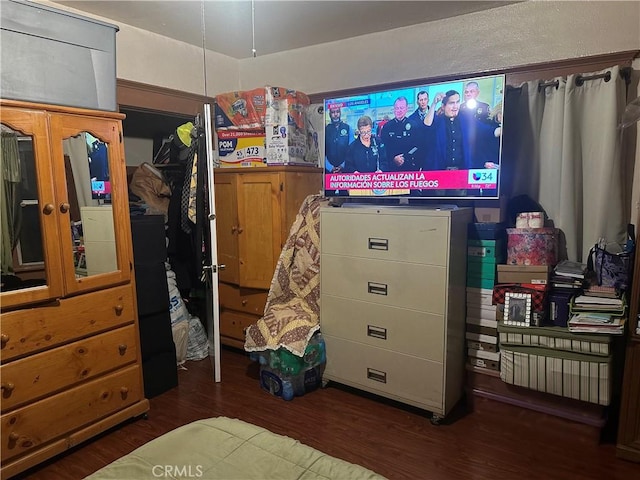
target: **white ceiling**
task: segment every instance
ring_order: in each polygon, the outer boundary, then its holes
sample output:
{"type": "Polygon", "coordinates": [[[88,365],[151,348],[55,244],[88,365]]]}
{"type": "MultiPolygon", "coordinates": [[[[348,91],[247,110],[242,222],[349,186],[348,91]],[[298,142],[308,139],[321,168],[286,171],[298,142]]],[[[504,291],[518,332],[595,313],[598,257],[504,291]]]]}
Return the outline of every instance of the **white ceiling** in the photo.
{"type": "Polygon", "coordinates": [[[116,24],[120,22],[201,47],[205,38],[207,49],[238,59],[251,57],[254,42],[257,56],[289,50],[456,16],[497,7],[516,2],[500,1],[376,1],[355,0],[349,1],[291,0],[254,0],[252,21],[252,0],[148,1],[88,1],[74,0],[54,2],[109,19],[116,24]],[[203,34],[203,16],[205,20],[203,34]]]}

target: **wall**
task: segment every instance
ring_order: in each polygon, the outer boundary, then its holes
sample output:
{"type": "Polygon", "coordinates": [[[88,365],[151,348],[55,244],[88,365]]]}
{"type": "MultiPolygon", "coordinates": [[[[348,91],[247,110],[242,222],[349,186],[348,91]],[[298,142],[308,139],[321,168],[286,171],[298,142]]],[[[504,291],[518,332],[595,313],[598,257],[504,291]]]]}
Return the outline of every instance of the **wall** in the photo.
{"type": "Polygon", "coordinates": [[[310,94],[399,81],[466,73],[474,73],[523,65],[636,49],[640,49],[640,2],[548,2],[544,1],[513,4],[486,11],[355,38],[240,61],[240,80],[242,90],[268,84],[291,87],[310,94]]]}
{"type": "MultiPolygon", "coordinates": [[[[310,94],[314,93],[453,74],[474,73],[523,65],[636,49],[640,49],[640,2],[574,1],[529,1],[452,18],[270,55],[238,60],[210,51],[206,53],[208,95],[241,89],[249,89],[269,84],[294,88],[310,94]]],[[[118,78],[201,94],[205,93],[202,49],[118,22],[120,30],[117,36],[117,74],[118,78]]],[[[38,2],[62,8],[59,4],[41,0],[38,2]]],[[[99,20],[112,23],[109,19],[93,16],[99,20]]],[[[67,9],[81,15],[92,16],[72,9],[67,9]]]]}
{"type": "Polygon", "coordinates": [[[153,139],[130,137],[125,136],[124,146],[125,152],[126,166],[137,166],[145,162],[151,163],[153,155],[153,139]]]}

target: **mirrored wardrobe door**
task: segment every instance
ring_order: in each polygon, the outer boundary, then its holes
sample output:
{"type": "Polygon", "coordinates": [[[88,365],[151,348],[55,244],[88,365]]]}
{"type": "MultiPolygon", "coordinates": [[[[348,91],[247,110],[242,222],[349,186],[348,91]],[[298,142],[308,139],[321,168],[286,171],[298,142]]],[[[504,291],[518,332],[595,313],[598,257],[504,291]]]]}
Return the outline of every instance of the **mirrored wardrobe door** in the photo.
{"type": "Polygon", "coordinates": [[[65,270],[66,289],[69,293],[117,282],[130,278],[129,258],[119,246],[118,236],[123,224],[129,226],[128,208],[126,195],[119,194],[119,189],[126,191],[126,181],[113,173],[121,168],[119,122],[110,120],[68,115],[59,115],[52,118],[54,167],[60,172],[56,175],[59,194],[59,229],[63,232],[62,251],[65,270]]]}
{"type": "Polygon", "coordinates": [[[42,301],[62,296],[62,280],[54,196],[50,163],[46,117],[40,112],[2,108],[1,113],[0,223],[1,227],[0,260],[2,273],[1,302],[3,310],[15,305],[42,301]]]}

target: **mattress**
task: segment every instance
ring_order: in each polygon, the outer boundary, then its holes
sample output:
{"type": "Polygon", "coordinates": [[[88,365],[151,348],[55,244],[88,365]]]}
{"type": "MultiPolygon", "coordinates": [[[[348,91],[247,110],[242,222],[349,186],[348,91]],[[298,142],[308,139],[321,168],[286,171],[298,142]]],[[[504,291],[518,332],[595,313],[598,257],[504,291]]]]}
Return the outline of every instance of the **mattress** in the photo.
{"type": "Polygon", "coordinates": [[[115,480],[174,479],[198,478],[203,479],[275,479],[279,480],[294,479],[306,480],[319,479],[383,479],[385,478],[365,468],[330,456],[288,437],[275,434],[263,428],[236,419],[218,417],[197,421],[178,428],[151,441],[85,478],[92,480],[111,479],[115,480]]]}

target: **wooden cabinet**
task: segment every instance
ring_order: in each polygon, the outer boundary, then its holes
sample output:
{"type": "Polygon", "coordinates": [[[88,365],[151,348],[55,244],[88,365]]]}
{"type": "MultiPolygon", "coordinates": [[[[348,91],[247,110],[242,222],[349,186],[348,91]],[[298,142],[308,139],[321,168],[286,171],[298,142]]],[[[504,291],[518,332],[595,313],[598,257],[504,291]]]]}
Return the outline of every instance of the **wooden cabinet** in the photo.
{"type": "Polygon", "coordinates": [[[121,131],[122,114],[4,100],[0,100],[0,119],[2,126],[3,167],[13,172],[11,185],[0,207],[7,221],[3,223],[2,280],[0,331],[0,374],[2,379],[1,424],[2,478],[8,478],[129,418],[143,414],[149,407],[143,396],[138,327],[135,306],[127,188],[121,131]],[[11,257],[28,240],[31,249],[41,254],[42,278],[23,278],[12,269],[11,257]],[[27,223],[27,207],[35,214],[36,223],[27,223]]]}
{"type": "Polygon", "coordinates": [[[326,343],[327,359],[324,379],[338,382],[431,411],[437,419],[450,411],[462,395],[464,378],[465,276],[466,226],[471,220],[471,209],[433,210],[408,207],[344,207],[340,208],[325,208],[321,210],[321,329],[326,343]]]}
{"type": "Polygon", "coordinates": [[[220,331],[222,343],[240,348],[244,346],[244,329],[256,321],[263,314],[266,297],[281,250],[288,237],[289,231],[304,199],[310,194],[319,193],[322,187],[322,170],[316,167],[283,167],[249,168],[219,168],[214,173],[217,223],[218,262],[226,267],[219,273],[220,285],[220,331]]]}
{"type": "Polygon", "coordinates": [[[635,227],[638,234],[636,238],[636,245],[635,262],[630,301],[628,333],[623,378],[622,394],[616,456],[629,460],[640,462],[640,252],[638,251],[640,239],[640,212],[635,227]]]}

